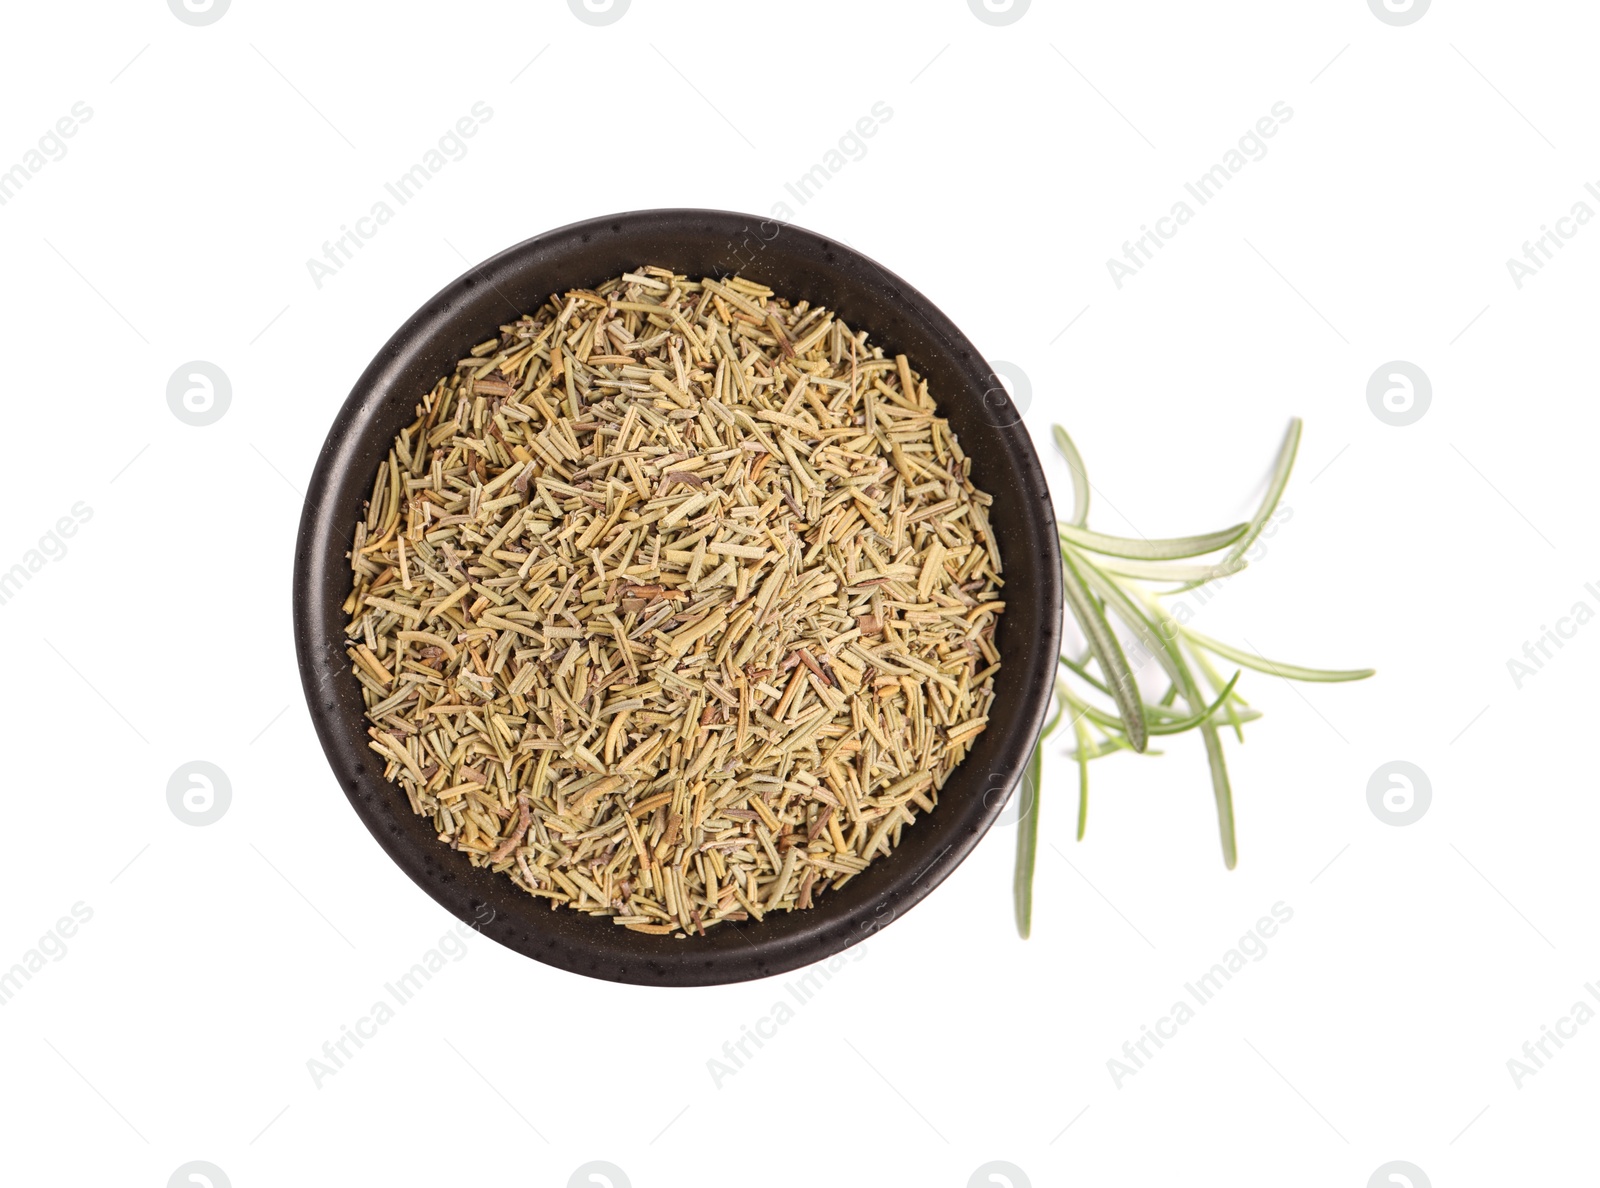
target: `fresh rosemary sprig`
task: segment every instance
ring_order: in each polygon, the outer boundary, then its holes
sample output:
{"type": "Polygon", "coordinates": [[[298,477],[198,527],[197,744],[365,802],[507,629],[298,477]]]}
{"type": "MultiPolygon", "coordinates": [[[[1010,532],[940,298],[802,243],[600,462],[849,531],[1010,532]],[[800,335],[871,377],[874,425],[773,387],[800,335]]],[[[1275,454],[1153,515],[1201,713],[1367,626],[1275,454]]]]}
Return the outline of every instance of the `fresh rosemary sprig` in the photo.
{"type": "Polygon", "coordinates": [[[1019,823],[1014,893],[1017,930],[1024,939],[1031,931],[1033,877],[1041,802],[1042,748],[1067,712],[1074,735],[1079,791],[1077,838],[1083,839],[1088,816],[1088,762],[1123,750],[1149,755],[1149,737],[1199,731],[1207,752],[1225,865],[1232,870],[1237,862],[1232,794],[1223,754],[1219,725],[1231,728],[1242,743],[1244,723],[1261,717],[1238,695],[1239,670],[1224,680],[1212,658],[1291,680],[1325,682],[1360,680],[1373,675],[1373,669],[1325,670],[1278,663],[1195,632],[1167,612],[1161,600],[1245,569],[1245,555],[1274,514],[1292,471],[1303,426],[1298,418],[1291,421],[1260,507],[1249,521],[1218,532],[1182,538],[1153,540],[1109,536],[1087,528],[1090,488],[1079,452],[1062,427],[1053,428],[1055,444],[1069,466],[1074,496],[1073,515],[1058,526],[1066,603],[1088,646],[1082,658],[1061,655],[1055,710],[1030,757],[1024,779],[1031,781],[1032,804],[1019,823]],[[1159,663],[1169,681],[1165,693],[1153,703],[1145,701],[1111,620],[1159,663]]]}

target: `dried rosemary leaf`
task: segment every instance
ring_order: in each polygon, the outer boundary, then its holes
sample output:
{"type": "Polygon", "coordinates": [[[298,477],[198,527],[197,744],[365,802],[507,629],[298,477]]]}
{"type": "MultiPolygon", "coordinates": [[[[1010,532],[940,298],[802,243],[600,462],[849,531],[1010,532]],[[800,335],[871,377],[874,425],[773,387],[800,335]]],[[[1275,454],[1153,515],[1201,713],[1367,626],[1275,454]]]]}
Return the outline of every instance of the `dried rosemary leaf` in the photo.
{"type": "Polygon", "coordinates": [[[367,708],[371,746],[416,813],[430,817],[441,841],[541,898],[650,934],[693,935],[721,922],[810,907],[898,843],[904,827],[937,806],[939,791],[987,724],[1000,659],[993,639],[1002,603],[999,552],[966,459],[908,358],[890,357],[822,308],[790,303],[744,278],[697,280],[646,266],[595,288],[565,293],[480,343],[426,394],[379,469],[351,553],[349,656],[367,708]]]}

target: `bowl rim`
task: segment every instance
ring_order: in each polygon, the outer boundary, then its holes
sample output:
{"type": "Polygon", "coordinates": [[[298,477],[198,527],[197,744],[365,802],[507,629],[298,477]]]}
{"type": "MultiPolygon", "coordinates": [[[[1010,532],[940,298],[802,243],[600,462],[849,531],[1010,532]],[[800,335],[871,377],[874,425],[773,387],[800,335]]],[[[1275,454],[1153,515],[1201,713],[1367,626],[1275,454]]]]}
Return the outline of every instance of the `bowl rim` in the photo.
{"type": "MultiPolygon", "coordinates": [[[[450,914],[519,953],[572,973],[639,985],[710,985],[764,978],[828,958],[876,933],[924,898],[965,859],[1003,811],[1042,727],[1053,685],[1061,629],[1062,595],[1052,502],[1042,467],[1018,411],[983,357],[933,302],[892,272],[849,246],[795,225],[731,211],[663,207],[606,215],[561,226],[506,248],[449,282],[401,325],[358,378],[331,424],[307,489],[295,544],[292,607],[293,632],[303,692],[324,754],[350,805],[395,864],[450,914]],[[947,362],[965,380],[964,391],[939,391],[942,413],[955,403],[974,400],[977,415],[992,429],[1026,513],[996,530],[1001,553],[1035,552],[1037,579],[1026,592],[1039,605],[1038,628],[1021,663],[1008,654],[1006,680],[1023,680],[1020,707],[981,735],[994,752],[982,766],[983,795],[960,805],[947,795],[906,834],[926,849],[943,844],[924,864],[894,863],[906,842],[810,909],[722,927],[684,940],[640,934],[570,909],[550,910],[502,876],[439,843],[428,819],[416,815],[367,750],[364,718],[351,730],[350,705],[361,701],[344,652],[342,596],[329,606],[329,589],[349,589],[348,551],[355,518],[340,518],[353,487],[369,493],[378,462],[363,470],[358,458],[375,438],[386,448],[394,432],[377,432],[399,404],[414,406],[423,393],[404,374],[450,345],[441,375],[497,322],[463,323],[498,292],[499,317],[516,304],[501,289],[527,286],[526,275],[581,254],[596,236],[686,234],[693,230],[766,246],[779,238],[818,268],[872,287],[867,299],[894,305],[944,344],[947,362]],[[845,895],[877,871],[866,894],[845,895]]],[[[553,293],[599,281],[568,278],[546,286],[534,306],[553,293]]],[[[890,348],[869,322],[853,319],[879,345],[890,348]]],[[[976,748],[951,775],[952,782],[973,762],[976,748]]]]}

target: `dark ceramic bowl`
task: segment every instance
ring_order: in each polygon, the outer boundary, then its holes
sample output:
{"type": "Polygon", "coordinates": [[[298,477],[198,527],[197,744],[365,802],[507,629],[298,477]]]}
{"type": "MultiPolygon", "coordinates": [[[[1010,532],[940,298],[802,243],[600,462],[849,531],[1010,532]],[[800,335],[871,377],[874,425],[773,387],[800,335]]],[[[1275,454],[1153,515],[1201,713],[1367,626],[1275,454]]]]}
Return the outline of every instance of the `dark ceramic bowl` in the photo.
{"type": "Polygon", "coordinates": [[[1000,813],[1042,726],[1057,663],[1062,597],[1053,510],[1043,471],[1016,408],[977,350],[939,310],[906,282],[850,248],[809,231],[728,212],[681,209],[626,213],[570,225],[522,242],[467,272],[426,303],[381,349],[337,414],[312,476],[296,543],[293,614],[297,656],[308,706],[330,765],[356,813],[399,867],[452,914],[523,955],[577,973],[621,982],[657,985],[703,985],[761,978],[815,962],[866,938],[923,899],[965,858],[1000,813]],[[987,728],[941,792],[938,808],[907,829],[898,848],[810,910],[772,914],[763,922],[727,923],[691,939],[638,934],[602,918],[548,906],[439,842],[428,819],[417,816],[368,748],[362,698],[345,652],[342,605],[351,587],[347,551],[380,462],[422,397],[470,349],[517,315],[534,312],[552,293],[587,287],[647,263],[694,276],[742,274],[790,298],[827,306],[889,353],[904,352],[922,375],[972,461],[972,480],[995,499],[990,512],[1003,562],[1005,610],[996,635],[1004,665],[987,728]]]}

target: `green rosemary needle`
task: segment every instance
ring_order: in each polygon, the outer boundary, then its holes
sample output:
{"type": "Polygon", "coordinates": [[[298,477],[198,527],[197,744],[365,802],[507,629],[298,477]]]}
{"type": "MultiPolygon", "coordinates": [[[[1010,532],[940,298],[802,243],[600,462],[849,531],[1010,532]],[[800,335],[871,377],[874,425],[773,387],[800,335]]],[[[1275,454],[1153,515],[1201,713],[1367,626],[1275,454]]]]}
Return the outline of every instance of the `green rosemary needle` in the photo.
{"type": "Polygon", "coordinates": [[[1073,491],[1073,514],[1058,525],[1066,605],[1087,644],[1083,657],[1061,656],[1055,713],[1042,732],[1026,767],[1014,884],[1016,925],[1023,939],[1031,932],[1033,879],[1042,788],[1042,747],[1068,712],[1076,744],[1071,754],[1078,768],[1078,840],[1085,835],[1088,807],[1088,764],[1092,760],[1124,751],[1147,754],[1150,737],[1200,731],[1211,777],[1224,862],[1229,870],[1237,864],[1233,802],[1219,727],[1229,727],[1242,742],[1244,724],[1261,717],[1236,691],[1244,668],[1298,681],[1337,682],[1372,677],[1373,669],[1325,670],[1277,662],[1192,630],[1167,613],[1161,599],[1237,573],[1247,566],[1245,555],[1271,519],[1286,488],[1298,449],[1303,423],[1296,417],[1290,423],[1261,504],[1249,521],[1218,532],[1164,540],[1126,539],[1087,528],[1090,487],[1080,454],[1063,428],[1053,427],[1054,442],[1069,467],[1073,491]],[[1161,667],[1169,684],[1164,694],[1153,703],[1144,700],[1114,624],[1161,667]],[[1240,666],[1224,679],[1213,658],[1240,666]]]}

